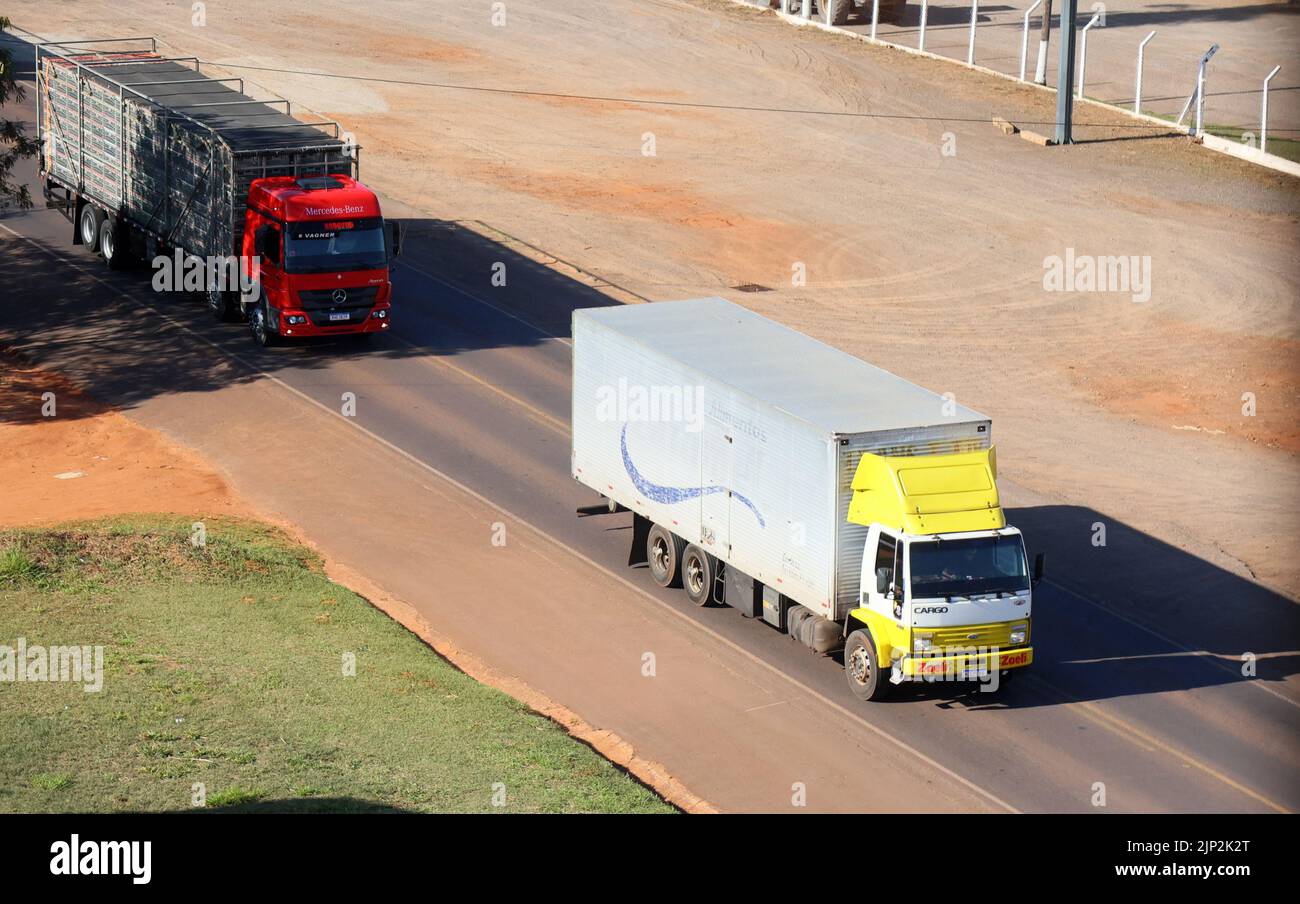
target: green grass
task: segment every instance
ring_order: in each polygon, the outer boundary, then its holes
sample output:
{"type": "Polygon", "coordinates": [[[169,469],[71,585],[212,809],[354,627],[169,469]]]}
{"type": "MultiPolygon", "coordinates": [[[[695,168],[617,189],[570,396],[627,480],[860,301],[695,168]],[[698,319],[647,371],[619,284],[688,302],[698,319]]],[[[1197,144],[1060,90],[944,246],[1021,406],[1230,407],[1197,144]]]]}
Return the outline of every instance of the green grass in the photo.
{"type": "MultiPolygon", "coordinates": [[[[1271,134],[1267,138],[1267,153],[1295,162],[1300,162],[1300,140],[1271,134]]],[[[1203,126],[1206,133],[1240,143],[1247,132],[1253,134],[1256,148],[1259,137],[1257,129],[1206,123],[1203,126]]],[[[1147,114],[1174,123],[1176,118],[1170,114],[1156,113],[1152,111],[1142,111],[1147,114]]],[[[1194,120],[1194,110],[1188,113],[1194,120]]]]}
{"type": "Polygon", "coordinates": [[[674,808],[552,723],[516,701],[465,676],[366,601],[325,578],[314,555],[265,525],[230,520],[208,521],[204,547],[192,546],[189,520],[141,516],[75,524],[49,530],[0,532],[0,645],[103,645],[103,688],[95,694],[72,682],[5,682],[0,692],[0,812],[194,810],[195,785],[201,782],[207,809],[235,811],[671,812],[674,808]],[[355,655],[355,677],[344,677],[344,654],[355,655]],[[505,807],[492,806],[497,784],[504,785],[505,807]]]}

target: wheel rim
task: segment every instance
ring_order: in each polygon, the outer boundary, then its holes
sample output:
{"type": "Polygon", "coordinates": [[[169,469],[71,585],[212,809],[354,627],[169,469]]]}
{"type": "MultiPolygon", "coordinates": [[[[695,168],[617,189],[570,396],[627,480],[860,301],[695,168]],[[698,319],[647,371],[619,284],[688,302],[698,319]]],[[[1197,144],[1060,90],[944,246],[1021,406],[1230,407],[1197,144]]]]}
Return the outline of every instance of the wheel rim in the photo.
{"type": "Polygon", "coordinates": [[[93,212],[90,208],[84,208],[81,218],[82,243],[88,246],[93,245],[95,240],[95,220],[93,212]]]}
{"type": "Polygon", "coordinates": [[[652,542],[651,557],[652,565],[658,575],[667,575],[669,571],[670,561],[667,541],[662,537],[657,535],[652,542]]]}
{"type": "Polygon", "coordinates": [[[105,230],[101,238],[100,246],[106,260],[111,260],[114,254],[114,250],[113,238],[111,229],[105,230]]]}
{"type": "Polygon", "coordinates": [[[697,556],[691,555],[685,564],[685,580],[688,589],[693,596],[698,596],[704,591],[704,569],[703,564],[697,556]]]}
{"type": "Polygon", "coordinates": [[[857,684],[865,685],[869,679],[871,672],[870,659],[866,647],[859,645],[849,655],[848,671],[850,676],[857,684]]]}
{"type": "Polygon", "coordinates": [[[266,324],[263,310],[259,307],[254,309],[252,317],[252,327],[255,337],[259,343],[264,343],[266,338],[266,324]]]}

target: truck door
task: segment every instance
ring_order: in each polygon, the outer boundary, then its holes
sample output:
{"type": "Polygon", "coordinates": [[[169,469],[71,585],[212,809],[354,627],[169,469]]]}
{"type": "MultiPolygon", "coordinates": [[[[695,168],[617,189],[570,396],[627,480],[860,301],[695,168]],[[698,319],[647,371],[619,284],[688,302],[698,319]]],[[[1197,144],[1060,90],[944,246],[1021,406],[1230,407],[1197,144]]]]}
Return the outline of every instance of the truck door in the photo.
{"type": "Polygon", "coordinates": [[[870,562],[870,571],[863,576],[868,608],[894,620],[895,600],[887,595],[891,587],[896,588],[900,600],[902,595],[901,553],[897,540],[891,533],[881,529],[870,533],[864,562],[870,562]]]}
{"type": "Polygon", "coordinates": [[[255,234],[261,234],[261,247],[260,279],[265,296],[273,308],[280,309],[285,307],[283,268],[285,235],[277,222],[267,220],[260,226],[255,234]]]}
{"type": "Polygon", "coordinates": [[[730,551],[730,515],[732,488],[734,447],[733,438],[722,423],[705,416],[702,429],[701,482],[701,534],[700,543],[714,554],[726,559],[730,551]]]}

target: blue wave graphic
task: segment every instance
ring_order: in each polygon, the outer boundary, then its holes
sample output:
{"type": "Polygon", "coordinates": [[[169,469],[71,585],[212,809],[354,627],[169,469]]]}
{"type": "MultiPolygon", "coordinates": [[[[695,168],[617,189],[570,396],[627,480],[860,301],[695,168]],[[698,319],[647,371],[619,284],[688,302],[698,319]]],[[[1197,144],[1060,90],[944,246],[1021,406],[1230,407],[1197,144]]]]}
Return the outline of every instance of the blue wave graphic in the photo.
{"type": "MultiPolygon", "coordinates": [[[[652,483],[643,476],[631,460],[627,445],[627,424],[624,423],[621,434],[621,451],[625,469],[638,491],[648,498],[659,503],[672,504],[690,500],[714,493],[726,492],[727,488],[722,486],[694,487],[672,487],[652,483]]],[[[748,508],[754,514],[761,528],[765,528],[765,520],[753,502],[746,497],[733,491],[732,496],[748,508]]]]}

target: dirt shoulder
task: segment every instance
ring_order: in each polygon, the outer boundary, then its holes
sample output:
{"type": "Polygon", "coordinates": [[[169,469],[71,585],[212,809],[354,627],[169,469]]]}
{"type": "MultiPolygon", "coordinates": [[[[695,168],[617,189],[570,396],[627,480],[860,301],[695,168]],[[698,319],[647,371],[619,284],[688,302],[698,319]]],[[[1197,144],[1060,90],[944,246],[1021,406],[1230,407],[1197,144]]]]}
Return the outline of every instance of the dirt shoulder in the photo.
{"type": "Polygon", "coordinates": [[[132,512],[183,514],[200,518],[220,515],[245,517],[252,513],[248,505],[236,497],[224,479],[193,453],[98,403],[61,375],[35,367],[0,347],[0,528],[31,527],[132,512]]]}
{"type": "MultiPolygon", "coordinates": [[[[94,400],[66,377],[32,365],[14,353],[0,349],[0,530],[37,527],[128,514],[177,514],[196,519],[237,517],[269,519],[304,545],[312,545],[301,530],[283,521],[268,518],[234,492],[223,476],[197,454],[94,400]]],[[[562,726],[568,733],[657,791],[664,799],[688,812],[714,812],[714,808],[677,781],[666,767],[637,755],[632,746],[611,731],[599,729],[517,678],[496,671],[437,632],[415,609],[352,569],[325,558],[325,572],[407,628],[447,660],[479,682],[502,691],[562,726]]]]}

